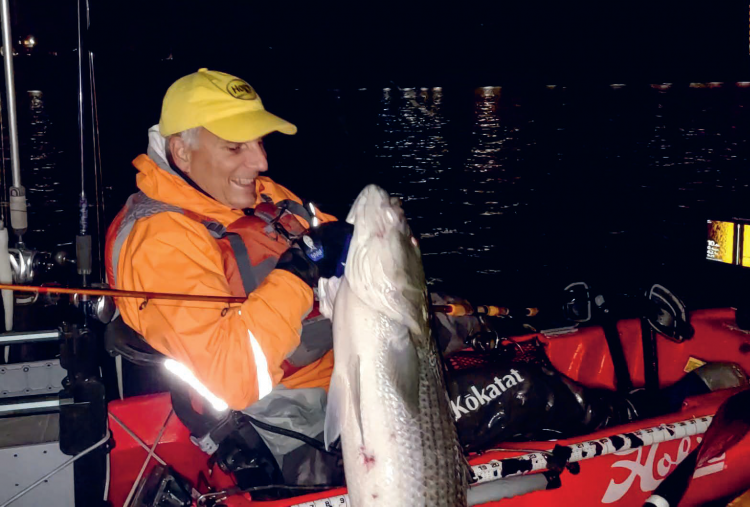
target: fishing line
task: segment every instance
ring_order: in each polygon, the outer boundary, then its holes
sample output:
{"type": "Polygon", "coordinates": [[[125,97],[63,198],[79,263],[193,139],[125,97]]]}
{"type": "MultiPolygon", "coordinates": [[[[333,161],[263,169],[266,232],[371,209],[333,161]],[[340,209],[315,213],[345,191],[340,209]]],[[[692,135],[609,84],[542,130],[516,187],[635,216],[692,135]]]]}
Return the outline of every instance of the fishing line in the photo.
{"type": "MultiPolygon", "coordinates": [[[[141,439],[129,428],[114,414],[111,412],[109,412],[109,416],[122,427],[125,432],[129,435],[144,449],[148,452],[150,452],[149,446],[141,439]]],[[[167,467],[167,463],[162,459],[154,452],[152,455],[153,459],[154,459],[162,465],[167,467]]]]}
{"type": "Polygon", "coordinates": [[[133,485],[123,505],[125,507],[129,507],[131,501],[149,462],[154,455],[156,447],[159,444],[164,432],[166,429],[170,419],[174,412],[173,408],[169,413],[165,421],[152,446],[149,450],[149,452],[133,485]]]}
{"type": "Polygon", "coordinates": [[[324,443],[316,439],[290,429],[279,427],[256,419],[246,414],[244,414],[253,425],[255,425],[264,430],[284,436],[299,440],[324,453],[337,457],[342,458],[342,455],[341,451],[326,448],[324,443]]]}

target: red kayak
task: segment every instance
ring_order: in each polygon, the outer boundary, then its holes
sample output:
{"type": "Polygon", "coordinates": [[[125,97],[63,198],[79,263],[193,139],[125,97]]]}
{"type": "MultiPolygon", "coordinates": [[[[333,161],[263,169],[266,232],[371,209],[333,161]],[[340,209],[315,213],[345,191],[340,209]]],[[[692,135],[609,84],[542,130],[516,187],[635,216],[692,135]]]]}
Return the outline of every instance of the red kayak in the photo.
{"type": "MultiPolygon", "coordinates": [[[[570,460],[578,463],[580,473],[563,472],[559,488],[525,494],[501,501],[503,506],[524,505],[641,505],[678,464],[697,446],[720,405],[739,389],[728,389],[686,399],[680,412],[606,429],[586,436],[552,442],[496,443],[503,451],[493,450],[469,458],[479,481],[514,480],[502,471],[519,462],[533,463],[531,473],[543,470],[544,464],[539,465],[541,454],[528,451],[550,451],[556,444],[570,447],[573,451],[570,460]]],[[[160,435],[154,454],[192,483],[193,487],[211,501],[223,499],[223,504],[232,506],[305,507],[349,505],[345,489],[337,489],[280,501],[253,501],[251,494],[233,491],[234,481],[216,466],[209,467],[209,458],[191,441],[189,432],[172,412],[170,397],[167,393],[130,398],[110,403],[110,428],[116,444],[111,453],[110,499],[115,506],[123,505],[142,469],[150,448],[160,435]]],[[[691,339],[679,342],[657,337],[659,377],[662,388],[672,384],[697,365],[707,362],[733,362],[750,374],[750,333],[736,327],[734,309],[711,309],[692,312],[689,320],[696,333],[691,339]]],[[[615,371],[603,329],[598,326],[588,326],[553,335],[537,333],[514,338],[518,342],[539,339],[556,370],[587,386],[615,389],[615,371]]],[[[709,501],[738,495],[750,487],[750,467],[744,466],[750,459],[750,438],[746,438],[725,453],[709,461],[696,470],[681,506],[702,505],[709,501]]],[[[640,319],[626,319],[616,323],[634,387],[645,386],[645,370],[640,319]]],[[[145,476],[159,462],[151,458],[141,476],[145,476]]]]}

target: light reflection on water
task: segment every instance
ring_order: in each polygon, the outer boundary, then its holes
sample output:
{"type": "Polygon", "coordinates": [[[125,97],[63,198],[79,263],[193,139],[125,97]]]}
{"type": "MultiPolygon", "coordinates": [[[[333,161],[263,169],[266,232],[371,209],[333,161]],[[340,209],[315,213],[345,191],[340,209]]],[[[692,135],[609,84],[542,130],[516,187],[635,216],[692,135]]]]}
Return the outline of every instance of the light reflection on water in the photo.
{"type": "Polygon", "coordinates": [[[46,99],[44,93],[38,90],[30,90],[28,94],[28,115],[23,114],[19,117],[26,122],[21,131],[24,135],[20,141],[24,147],[21,160],[22,181],[27,193],[29,231],[27,238],[37,248],[47,249],[71,244],[75,231],[75,208],[76,194],[67,192],[63,181],[72,179],[65,174],[69,171],[74,174],[76,173],[61,163],[61,143],[56,131],[57,124],[53,122],[45,105],[46,99]]]}
{"type": "MultiPolygon", "coordinates": [[[[491,303],[503,304],[518,296],[533,298],[581,278],[625,283],[675,279],[704,294],[708,270],[703,260],[705,218],[750,215],[750,182],[748,138],[750,131],[750,86],[746,82],[698,85],[662,83],[650,85],[583,87],[550,84],[520,89],[490,86],[470,90],[434,87],[334,90],[312,108],[306,91],[268,102],[301,112],[300,138],[289,142],[285,167],[272,149],[272,175],[308,199],[323,198],[341,214],[371,174],[353,174],[359,161],[350,154],[361,148],[377,180],[390,192],[402,198],[414,231],[419,235],[427,277],[437,286],[491,303]],[[299,184],[301,167],[310,185],[299,184]],[[334,190],[325,179],[337,181],[334,190]]],[[[76,193],[55,190],[67,184],[62,175],[77,172],[59,166],[59,151],[42,108],[31,109],[29,176],[24,179],[37,216],[29,220],[38,232],[61,230],[71,239],[75,231],[76,193]]],[[[134,173],[121,153],[114,161],[105,157],[111,187],[125,189],[109,208],[116,209],[132,190],[134,173]]],[[[142,149],[144,132],[132,131],[142,149]]],[[[103,131],[102,136],[117,136],[110,130],[103,131]]]]}
{"type": "Polygon", "coordinates": [[[747,138],[750,124],[747,108],[750,95],[742,83],[677,86],[667,83],[640,87],[618,84],[590,92],[549,85],[532,94],[516,95],[501,87],[482,87],[475,90],[472,116],[444,106],[455,97],[439,88],[384,88],[376,124],[375,154],[389,191],[403,198],[414,230],[418,232],[428,274],[441,281],[447,277],[463,281],[471,292],[480,284],[501,288],[543,283],[538,278],[560,281],[585,275],[627,279],[685,278],[683,270],[689,265],[695,281],[701,277],[703,224],[707,216],[750,215],[747,138]]]}

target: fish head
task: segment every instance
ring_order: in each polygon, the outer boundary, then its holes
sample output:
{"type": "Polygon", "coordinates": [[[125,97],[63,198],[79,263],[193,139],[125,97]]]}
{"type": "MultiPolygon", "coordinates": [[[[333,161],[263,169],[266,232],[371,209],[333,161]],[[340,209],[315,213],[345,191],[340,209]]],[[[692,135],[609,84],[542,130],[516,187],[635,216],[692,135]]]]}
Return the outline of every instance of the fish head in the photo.
{"type": "Polygon", "coordinates": [[[362,190],[350,210],[346,221],[355,226],[348,253],[345,274],[348,283],[358,297],[390,318],[408,327],[415,333],[422,333],[427,325],[427,292],[419,244],[413,235],[399,199],[391,196],[379,186],[372,184],[362,190]]]}

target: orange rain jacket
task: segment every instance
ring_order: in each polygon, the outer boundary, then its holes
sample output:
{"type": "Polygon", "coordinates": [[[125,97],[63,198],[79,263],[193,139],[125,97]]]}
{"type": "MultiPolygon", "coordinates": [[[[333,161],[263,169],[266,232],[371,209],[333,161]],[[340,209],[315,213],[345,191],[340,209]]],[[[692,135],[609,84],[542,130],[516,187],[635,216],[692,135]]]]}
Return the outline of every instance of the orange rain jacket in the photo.
{"type": "MultiPolygon", "coordinates": [[[[241,305],[233,305],[224,317],[220,312],[226,305],[198,302],[153,300],[140,310],[141,300],[132,298],[118,298],[117,305],[125,322],[143,337],[151,346],[188,367],[201,383],[235,410],[242,410],[259,399],[255,361],[247,330],[255,336],[265,355],[273,385],[283,382],[282,361],[299,345],[302,322],[313,307],[313,292],[307,284],[287,271],[274,269],[241,305]]],[[[116,289],[203,295],[231,296],[218,244],[202,224],[180,213],[162,212],[136,221],[121,248],[116,273],[116,289]]],[[[179,176],[166,171],[146,155],[141,155],[132,162],[138,170],[137,187],[150,198],[205,216],[226,226],[244,216],[243,212],[224,205],[199,192],[179,176]]],[[[284,387],[328,387],[333,367],[333,352],[329,352],[320,359],[283,379],[284,387]]],[[[296,195],[267,177],[258,177],[255,184],[259,200],[262,192],[276,202],[286,199],[302,202],[296,195]]],[[[320,221],[336,220],[333,216],[318,212],[320,221]]]]}

